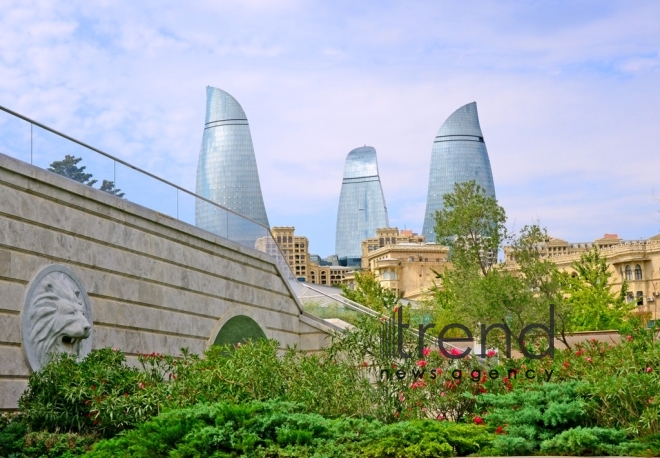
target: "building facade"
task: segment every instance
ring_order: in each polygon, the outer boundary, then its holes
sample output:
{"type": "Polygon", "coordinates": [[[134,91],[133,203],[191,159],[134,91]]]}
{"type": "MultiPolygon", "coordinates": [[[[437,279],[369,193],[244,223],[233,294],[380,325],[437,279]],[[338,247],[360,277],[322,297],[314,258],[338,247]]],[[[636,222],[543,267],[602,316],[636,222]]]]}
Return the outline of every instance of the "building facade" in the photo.
{"type": "MultiPolygon", "coordinates": [[[[239,103],[228,93],[217,88],[207,87],[206,120],[198,164],[196,193],[201,196],[268,227],[269,225],[261,190],[256,160],[247,118],[239,103]]],[[[245,220],[198,199],[196,203],[196,226],[225,237],[253,240],[266,235],[267,231],[260,230],[256,225],[246,224],[245,220]]]]}
{"type": "Polygon", "coordinates": [[[295,227],[273,227],[272,230],[273,237],[263,237],[257,241],[257,248],[270,254],[272,250],[279,249],[287,262],[297,280],[299,281],[322,285],[340,285],[347,273],[353,270],[353,268],[333,265],[321,265],[317,262],[313,262],[309,253],[309,243],[307,237],[295,235],[295,227]]]}
{"type": "Polygon", "coordinates": [[[460,183],[474,180],[479,185],[484,188],[488,195],[495,197],[495,191],[492,173],[488,154],[479,122],[476,102],[472,102],[456,110],[444,123],[440,128],[435,139],[432,150],[426,210],[422,233],[428,243],[436,241],[435,228],[435,213],[444,208],[443,195],[453,192],[455,183],[460,183]]]}
{"type": "MultiPolygon", "coordinates": [[[[615,234],[605,234],[605,236],[592,242],[584,242],[574,243],[556,238],[551,238],[540,246],[541,255],[555,263],[559,269],[571,273],[575,272],[571,264],[580,259],[580,255],[587,251],[597,247],[608,262],[613,291],[619,291],[624,280],[628,283],[628,300],[637,304],[636,313],[643,315],[650,320],[658,320],[658,303],[660,299],[660,234],[645,240],[624,241],[615,234]]],[[[510,248],[505,247],[505,261],[515,266],[515,256],[510,248]]]]}
{"type": "MultiPolygon", "coordinates": [[[[362,270],[371,270],[381,285],[388,288],[404,299],[411,300],[417,300],[422,299],[426,291],[433,286],[437,278],[436,272],[441,272],[450,266],[448,259],[448,248],[440,245],[424,243],[424,237],[408,231],[399,232],[397,228],[383,228],[377,230],[376,237],[364,240],[362,244],[362,270]]],[[[349,273],[343,281],[350,289],[355,287],[354,274],[349,273]]]]}
{"type": "Polygon", "coordinates": [[[388,213],[379,176],[376,151],[373,147],[365,146],[351,150],[346,159],[338,209],[336,236],[336,252],[341,266],[360,266],[361,260],[361,244],[363,240],[375,236],[377,228],[389,227],[388,213]]]}

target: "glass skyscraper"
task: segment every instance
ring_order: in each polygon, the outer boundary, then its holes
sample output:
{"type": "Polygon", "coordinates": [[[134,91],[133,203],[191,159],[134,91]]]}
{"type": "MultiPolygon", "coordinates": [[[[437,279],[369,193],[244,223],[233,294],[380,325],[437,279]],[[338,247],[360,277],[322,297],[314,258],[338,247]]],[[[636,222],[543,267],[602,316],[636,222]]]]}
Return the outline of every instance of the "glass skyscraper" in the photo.
{"type": "Polygon", "coordinates": [[[440,128],[435,139],[432,152],[426,211],[422,232],[428,242],[436,242],[435,227],[435,212],[443,209],[443,195],[453,192],[455,183],[460,183],[473,180],[486,190],[487,194],[495,197],[495,191],[491,168],[488,154],[479,122],[476,102],[472,102],[456,110],[444,123],[440,128]]]}
{"type": "Polygon", "coordinates": [[[361,259],[361,241],[376,236],[376,229],[389,227],[387,210],[378,172],[376,150],[372,147],[365,146],[351,150],[346,159],[338,209],[336,237],[336,252],[340,265],[353,266],[360,265],[361,259]]]}
{"type": "MultiPolygon", "coordinates": [[[[239,103],[229,94],[217,88],[207,87],[206,120],[198,164],[196,193],[259,223],[269,226],[261,190],[253,144],[246,115],[239,103]]],[[[251,225],[243,219],[198,199],[196,203],[196,226],[228,238],[237,239],[255,240],[266,233],[260,233],[257,225],[251,225]]]]}

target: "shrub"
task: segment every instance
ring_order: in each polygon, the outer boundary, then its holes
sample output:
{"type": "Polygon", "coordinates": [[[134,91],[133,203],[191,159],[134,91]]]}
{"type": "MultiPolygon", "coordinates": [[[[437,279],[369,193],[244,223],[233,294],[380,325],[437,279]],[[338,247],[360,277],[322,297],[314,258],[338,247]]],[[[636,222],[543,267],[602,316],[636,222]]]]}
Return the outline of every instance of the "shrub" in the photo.
{"type": "Polygon", "coordinates": [[[303,412],[301,406],[289,403],[264,402],[252,402],[244,405],[225,404],[203,405],[166,412],[138,428],[115,438],[99,442],[88,456],[98,458],[121,456],[143,457],[242,456],[266,457],[270,456],[306,457],[310,456],[339,457],[351,456],[419,458],[465,454],[477,451],[492,438],[485,428],[472,425],[460,425],[427,420],[386,425],[376,420],[345,418],[328,419],[318,415],[303,412]]]}
{"type": "Polygon", "coordinates": [[[10,458],[44,457],[57,458],[66,458],[84,455],[99,438],[94,435],[81,435],[68,433],[28,432],[28,428],[24,420],[19,416],[0,416],[0,456],[10,458]]]}
{"type": "Polygon", "coordinates": [[[589,421],[585,409],[585,402],[578,393],[579,382],[566,382],[564,383],[548,383],[535,386],[525,390],[515,390],[505,395],[484,395],[479,398],[480,407],[487,411],[484,417],[489,426],[497,428],[498,435],[491,445],[493,452],[497,454],[514,455],[532,454],[538,451],[541,443],[570,428],[582,425],[589,421]]]}
{"type": "Polygon", "coordinates": [[[591,428],[576,427],[565,431],[553,437],[542,442],[540,449],[544,454],[565,455],[592,456],[596,455],[619,456],[633,454],[638,454],[641,450],[640,445],[628,440],[625,431],[595,427],[591,428]]]}

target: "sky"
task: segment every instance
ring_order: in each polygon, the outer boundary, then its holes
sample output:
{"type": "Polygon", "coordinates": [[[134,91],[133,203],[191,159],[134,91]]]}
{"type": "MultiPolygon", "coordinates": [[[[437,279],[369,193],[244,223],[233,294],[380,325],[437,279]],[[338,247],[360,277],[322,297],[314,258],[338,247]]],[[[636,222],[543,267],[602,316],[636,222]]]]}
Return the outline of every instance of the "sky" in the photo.
{"type": "MultiPolygon", "coordinates": [[[[453,110],[476,100],[493,172],[497,198],[508,214],[510,231],[538,221],[553,236],[573,242],[592,241],[612,232],[625,239],[647,238],[660,233],[660,1],[343,1],[286,0],[194,1],[58,1],[0,0],[0,104],[63,132],[188,189],[195,190],[195,176],[204,123],[206,85],[218,87],[236,97],[248,116],[270,226],[295,226],[297,234],[310,238],[310,252],[326,256],[334,253],[336,216],[344,162],[349,150],[366,144],[375,147],[391,225],[421,232],[426,202],[431,150],[436,132],[453,110]]],[[[0,135],[10,127],[0,118],[0,135]]]]}

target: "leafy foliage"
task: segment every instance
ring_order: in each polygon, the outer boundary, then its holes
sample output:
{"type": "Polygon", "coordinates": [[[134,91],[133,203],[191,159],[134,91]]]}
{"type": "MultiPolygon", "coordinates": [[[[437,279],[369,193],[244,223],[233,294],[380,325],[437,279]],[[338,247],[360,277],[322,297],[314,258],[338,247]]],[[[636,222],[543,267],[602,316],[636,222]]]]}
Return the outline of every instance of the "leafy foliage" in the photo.
{"type": "Polygon", "coordinates": [[[342,284],[342,289],[344,297],[377,311],[381,313],[387,312],[391,312],[395,306],[399,303],[397,295],[392,291],[379,283],[371,271],[357,271],[355,274],[356,289],[352,290],[342,284]]]}
{"type": "Polygon", "coordinates": [[[610,279],[612,274],[608,269],[607,261],[601,254],[597,246],[581,255],[579,260],[571,264],[577,276],[572,276],[567,273],[563,274],[561,280],[563,290],[568,296],[566,300],[571,309],[568,315],[569,326],[572,331],[620,329],[628,315],[635,305],[626,301],[627,285],[624,281],[619,293],[613,293],[610,279]]]}
{"type": "Polygon", "coordinates": [[[64,159],[60,161],[54,161],[47,170],[59,174],[75,181],[92,186],[98,181],[96,180],[91,180],[93,174],[89,173],[85,173],[86,166],[78,167],[78,164],[83,158],[77,158],[72,155],[65,155],[64,159]]]}
{"type": "Polygon", "coordinates": [[[114,181],[108,180],[103,180],[99,190],[103,191],[121,198],[126,194],[120,191],[122,190],[117,188],[116,189],[114,181]]]}
{"type": "Polygon", "coordinates": [[[423,421],[385,425],[375,420],[342,418],[328,419],[316,414],[305,413],[295,404],[253,402],[241,405],[225,404],[203,405],[167,412],[134,430],[114,439],[100,442],[88,456],[98,458],[121,456],[146,457],[223,456],[227,457],[248,456],[256,457],[277,456],[300,457],[317,456],[331,457],[354,456],[379,457],[405,457],[410,458],[460,455],[476,452],[492,438],[483,427],[423,421]]]}
{"type": "Polygon", "coordinates": [[[488,412],[484,417],[488,425],[500,427],[501,434],[491,444],[494,454],[519,455],[531,454],[539,449],[541,442],[552,438],[567,429],[585,424],[588,420],[586,409],[586,403],[577,390],[579,386],[579,382],[568,382],[563,384],[549,383],[522,390],[517,390],[501,395],[485,394],[479,398],[480,407],[488,412]]]}
{"type": "MultiPolygon", "coordinates": [[[[92,186],[98,182],[98,180],[92,180],[93,174],[85,172],[86,166],[77,166],[82,160],[82,158],[71,155],[65,155],[64,159],[60,161],[56,161],[52,162],[47,170],[61,175],[78,182],[92,186]]],[[[108,180],[103,180],[101,186],[97,189],[121,198],[126,194],[120,191],[122,190],[115,187],[114,181],[108,180]]]]}

